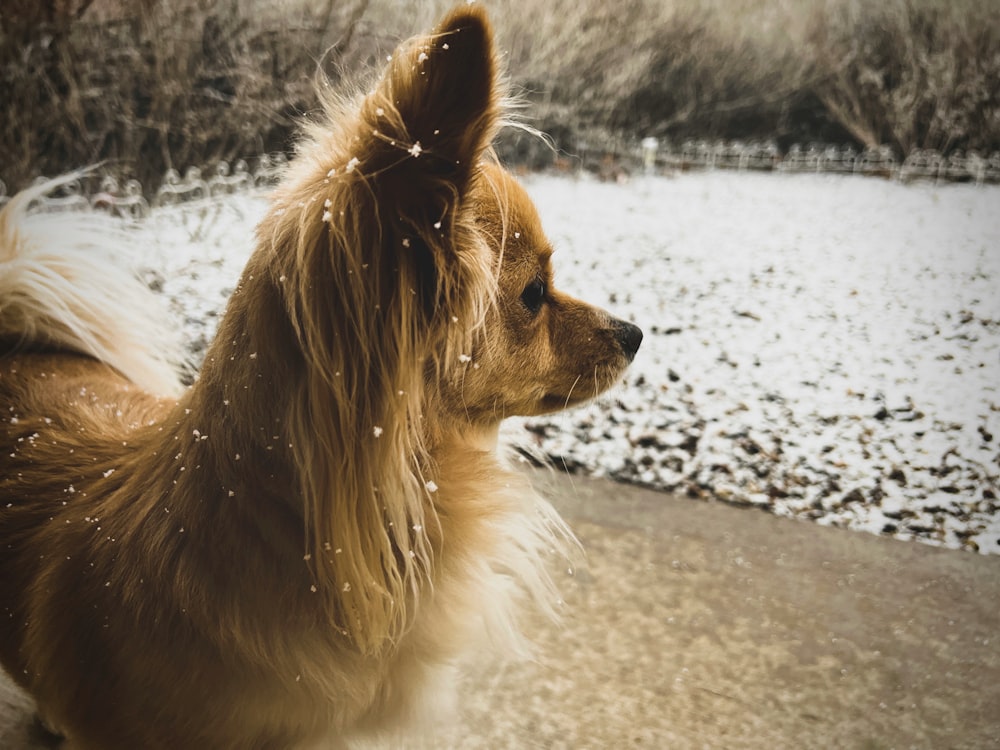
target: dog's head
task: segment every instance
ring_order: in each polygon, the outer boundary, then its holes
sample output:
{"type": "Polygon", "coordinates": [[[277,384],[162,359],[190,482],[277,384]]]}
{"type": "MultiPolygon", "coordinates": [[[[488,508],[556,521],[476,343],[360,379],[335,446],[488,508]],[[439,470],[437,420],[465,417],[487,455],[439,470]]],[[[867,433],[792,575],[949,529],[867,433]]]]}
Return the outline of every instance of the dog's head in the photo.
{"type": "Polygon", "coordinates": [[[466,202],[491,253],[497,281],[496,294],[468,358],[463,358],[456,387],[447,390],[449,409],[475,422],[492,423],[511,415],[527,416],[559,410],[593,398],[617,381],[637,352],[642,336],[640,329],[559,290],[555,284],[552,247],[544,234],[538,213],[524,188],[504,169],[488,161],[482,165],[466,202]]]}
{"type": "Polygon", "coordinates": [[[403,626],[407,582],[421,577],[431,558],[423,515],[436,505],[427,487],[444,486],[447,479],[434,475],[438,447],[467,430],[490,430],[505,416],[549,412],[595,396],[619,378],[639,346],[641,331],[555,289],[550,249],[532,203],[517,181],[497,164],[490,146],[505,117],[503,79],[499,77],[490,26],[479,6],[466,6],[449,15],[436,33],[407,42],[395,52],[376,86],[360,99],[326,103],[326,116],[307,129],[299,155],[259,231],[262,250],[246,271],[244,281],[267,279],[265,297],[280,300],[280,316],[290,324],[290,334],[253,344],[285,370],[280,397],[289,398],[288,414],[277,416],[287,427],[313,537],[310,548],[318,582],[329,589],[334,616],[360,645],[370,649],[386,634],[403,626]],[[331,545],[344,553],[332,556],[317,553],[331,545]],[[348,596],[339,588],[345,580],[353,585],[348,596]]]}
{"type": "Polygon", "coordinates": [[[513,177],[496,163],[490,145],[506,114],[504,81],[498,74],[491,30],[483,10],[473,5],[453,12],[435,34],[410,41],[395,52],[377,86],[359,101],[333,106],[333,117],[314,126],[296,168],[301,172],[263,232],[270,232],[276,246],[299,247],[279,268],[285,289],[292,291],[290,310],[306,352],[325,373],[323,378],[355,406],[357,418],[368,426],[394,423],[387,408],[413,425],[427,419],[490,425],[507,416],[550,412],[592,398],[615,382],[635,355],[642,337],[640,329],[558,291],[554,284],[551,248],[529,196],[513,177]]]}

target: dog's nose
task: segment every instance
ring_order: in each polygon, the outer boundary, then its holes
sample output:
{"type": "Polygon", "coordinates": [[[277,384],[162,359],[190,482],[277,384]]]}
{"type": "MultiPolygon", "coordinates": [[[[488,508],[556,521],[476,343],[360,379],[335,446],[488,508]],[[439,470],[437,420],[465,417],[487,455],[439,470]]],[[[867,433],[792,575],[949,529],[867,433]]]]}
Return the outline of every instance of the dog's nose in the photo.
{"type": "Polygon", "coordinates": [[[617,319],[612,322],[612,328],[616,339],[629,362],[633,360],[640,346],[643,336],[641,329],[630,323],[617,319]]]}

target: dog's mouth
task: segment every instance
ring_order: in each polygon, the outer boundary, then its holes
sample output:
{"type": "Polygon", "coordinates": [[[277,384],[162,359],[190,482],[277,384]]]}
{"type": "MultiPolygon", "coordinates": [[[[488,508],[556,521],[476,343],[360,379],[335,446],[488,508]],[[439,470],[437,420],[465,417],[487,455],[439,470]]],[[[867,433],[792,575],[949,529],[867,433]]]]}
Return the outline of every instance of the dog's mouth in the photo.
{"type": "Polygon", "coordinates": [[[548,392],[540,399],[539,408],[545,412],[552,412],[570,408],[583,404],[597,398],[620,382],[625,367],[608,367],[606,372],[596,372],[589,377],[580,377],[567,394],[548,392]]]}
{"type": "MultiPolygon", "coordinates": [[[[598,397],[607,390],[607,387],[603,388],[591,388],[587,389],[579,388],[568,394],[563,394],[549,393],[542,397],[540,404],[540,408],[547,412],[559,411],[581,405],[598,397]]],[[[607,385],[609,387],[614,384],[611,383],[607,385]]]]}
{"type": "Polygon", "coordinates": [[[564,395],[548,394],[541,399],[541,409],[547,412],[553,412],[579,405],[593,398],[593,395],[572,394],[568,396],[564,395]]]}

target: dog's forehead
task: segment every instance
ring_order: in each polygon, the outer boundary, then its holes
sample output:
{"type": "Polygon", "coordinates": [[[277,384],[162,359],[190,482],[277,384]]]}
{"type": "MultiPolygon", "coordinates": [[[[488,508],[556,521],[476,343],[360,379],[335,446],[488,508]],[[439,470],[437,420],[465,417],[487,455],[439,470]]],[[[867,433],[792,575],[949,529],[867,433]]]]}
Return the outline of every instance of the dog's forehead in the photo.
{"type": "Polygon", "coordinates": [[[545,263],[551,253],[550,245],[544,233],[536,207],[525,189],[508,171],[497,165],[487,164],[483,168],[476,190],[476,201],[479,221],[489,226],[494,237],[504,237],[504,252],[509,261],[535,264],[539,262],[545,263]]]}

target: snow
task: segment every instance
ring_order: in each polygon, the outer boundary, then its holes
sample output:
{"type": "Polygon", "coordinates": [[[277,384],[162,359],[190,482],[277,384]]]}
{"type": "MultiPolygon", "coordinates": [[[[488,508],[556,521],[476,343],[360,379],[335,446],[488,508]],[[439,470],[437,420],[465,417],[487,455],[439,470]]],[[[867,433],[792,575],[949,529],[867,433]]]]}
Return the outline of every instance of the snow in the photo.
{"type": "Polygon", "coordinates": [[[880,180],[822,176],[755,175],[714,172],[669,179],[651,177],[623,186],[535,179],[529,185],[556,249],[556,283],[645,328],[647,336],[622,390],[598,403],[565,415],[526,421],[539,451],[590,471],[667,489],[762,506],[782,515],[804,515],[822,522],[1000,553],[997,497],[1000,364],[1000,190],[962,185],[904,185],[880,180]]]}
{"type": "MultiPolygon", "coordinates": [[[[595,402],[558,415],[510,421],[504,439],[574,469],[702,498],[759,506],[781,515],[954,547],[1000,554],[1000,293],[1000,188],[836,176],[705,172],[637,179],[623,185],[554,176],[524,178],[554,247],[555,285],[642,327],[646,337],[623,385],[595,402]]],[[[265,208],[264,196],[243,194],[156,211],[140,228],[151,278],[181,316],[195,355],[201,355],[253,244],[253,227],[265,208]]]]}

